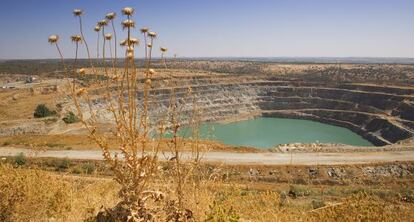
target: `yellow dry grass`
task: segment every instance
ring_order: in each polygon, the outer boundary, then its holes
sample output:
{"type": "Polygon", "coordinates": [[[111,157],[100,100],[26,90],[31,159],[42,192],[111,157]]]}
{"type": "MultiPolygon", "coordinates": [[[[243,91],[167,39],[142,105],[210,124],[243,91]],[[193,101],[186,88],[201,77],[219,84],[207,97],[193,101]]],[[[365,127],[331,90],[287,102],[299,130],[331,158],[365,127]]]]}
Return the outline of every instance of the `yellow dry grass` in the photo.
{"type": "Polygon", "coordinates": [[[55,109],[56,104],[57,100],[56,100],[59,95],[54,94],[34,94],[30,93],[29,89],[17,89],[13,90],[0,91],[0,121],[5,121],[18,120],[25,119],[25,120],[33,118],[33,113],[37,105],[41,104],[45,104],[52,109],[55,109]]]}
{"type": "MultiPolygon", "coordinates": [[[[334,201],[327,201],[325,207],[314,210],[309,202],[315,196],[303,197],[293,199],[276,190],[286,189],[285,185],[274,184],[272,189],[262,190],[249,186],[248,182],[241,181],[232,183],[211,179],[203,179],[200,189],[195,190],[186,185],[185,195],[189,195],[186,205],[193,210],[196,221],[313,221],[410,221],[414,216],[414,204],[401,202],[397,199],[387,201],[374,195],[369,195],[364,192],[358,192],[354,194],[346,194],[345,190],[352,189],[352,186],[345,186],[338,190],[338,195],[334,201]]],[[[117,194],[119,187],[114,181],[100,177],[82,177],[52,173],[38,170],[15,169],[8,165],[0,165],[0,221],[82,221],[94,217],[101,207],[111,207],[119,201],[117,194]]],[[[155,181],[150,185],[155,189],[163,190],[171,196],[176,195],[170,186],[171,182],[168,176],[155,181]]],[[[311,194],[319,187],[310,185],[302,188],[309,189],[311,194]]]]}
{"type": "MultiPolygon", "coordinates": [[[[22,148],[37,148],[47,150],[98,150],[100,149],[87,135],[83,134],[60,134],[58,135],[24,135],[8,136],[0,137],[0,147],[2,146],[22,148]]],[[[219,142],[211,141],[199,141],[200,145],[203,150],[215,151],[244,152],[262,152],[261,150],[253,148],[245,147],[235,147],[230,145],[226,145],[219,142]]],[[[111,149],[117,149],[119,146],[114,137],[108,137],[112,138],[108,141],[111,149]]],[[[188,143],[183,146],[182,151],[191,151],[191,144],[188,143]]],[[[160,146],[160,150],[164,151],[168,151],[168,147],[163,144],[160,146]]]]}

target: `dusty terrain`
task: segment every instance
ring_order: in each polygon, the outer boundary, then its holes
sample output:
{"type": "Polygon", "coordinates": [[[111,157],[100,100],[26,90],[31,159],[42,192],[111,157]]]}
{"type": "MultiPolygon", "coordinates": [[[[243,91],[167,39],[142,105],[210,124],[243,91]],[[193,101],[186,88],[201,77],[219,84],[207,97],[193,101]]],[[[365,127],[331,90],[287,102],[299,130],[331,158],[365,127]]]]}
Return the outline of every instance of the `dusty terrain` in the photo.
{"type": "MultiPolygon", "coordinates": [[[[414,66],[407,64],[392,64],[280,63],[268,61],[186,60],[168,61],[169,69],[153,76],[154,89],[151,93],[153,116],[158,116],[168,98],[168,85],[178,82],[176,90],[179,97],[190,88],[198,97],[198,103],[203,115],[202,121],[218,121],[229,122],[261,116],[272,116],[308,119],[341,126],[352,130],[372,142],[376,147],[357,147],[340,144],[284,144],[268,150],[260,150],[253,147],[235,147],[212,141],[200,141],[203,152],[203,160],[198,177],[201,182],[195,189],[192,183],[185,184],[185,195],[196,219],[203,222],[207,218],[238,218],[234,221],[337,221],[339,217],[342,221],[409,221],[413,219],[414,199],[414,66]]],[[[89,221],[106,207],[113,207],[119,200],[117,193],[119,185],[112,180],[114,172],[102,159],[101,151],[88,137],[85,130],[80,123],[66,123],[62,120],[73,108],[58,62],[53,60],[45,61],[9,61],[0,64],[0,217],[12,218],[17,221],[43,221],[52,219],[60,221],[89,221]],[[34,111],[39,104],[44,104],[55,113],[47,118],[34,118],[34,111]],[[35,76],[37,81],[26,83],[27,78],[35,76]]],[[[173,158],[170,153],[164,152],[158,156],[161,160],[159,175],[151,183],[151,187],[174,196],[172,176],[168,174],[173,158]]],[[[103,107],[102,87],[91,83],[92,76],[88,73],[78,80],[91,94],[96,108],[103,107]]],[[[118,143],[110,137],[111,128],[110,121],[103,113],[99,133],[107,133],[112,153],[117,151],[118,143]]],[[[189,155],[190,146],[184,145],[183,159],[189,155]]],[[[162,67],[163,63],[155,62],[156,67],[162,67]]]]}
{"type": "MultiPolygon", "coordinates": [[[[402,65],[388,64],[323,64],[285,63],[249,61],[205,60],[173,60],[168,62],[168,69],[159,71],[153,77],[152,108],[154,117],[161,114],[170,93],[165,88],[177,82],[176,90],[179,98],[190,86],[198,98],[198,107],[203,114],[202,121],[236,121],[257,116],[271,116],[308,119],[346,127],[359,134],[377,146],[392,145],[399,143],[410,144],[414,133],[414,89],[413,80],[414,66],[406,64],[402,65]]],[[[0,83],[3,82],[0,92],[0,145],[14,145],[25,148],[29,146],[62,149],[95,149],[84,136],[84,131],[79,123],[65,124],[62,120],[65,114],[74,109],[68,96],[64,80],[57,78],[60,72],[54,71],[59,67],[55,61],[43,61],[41,66],[35,65],[38,74],[30,75],[30,62],[13,62],[0,64],[0,83]],[[37,119],[32,117],[37,104],[44,104],[57,112],[55,116],[37,119]],[[25,78],[35,76],[36,80],[32,83],[25,83],[25,78]],[[27,135],[36,135],[28,142],[27,135]],[[16,67],[14,72],[10,65],[16,67]]],[[[91,85],[89,81],[92,77],[87,70],[86,76],[80,79],[91,93],[98,109],[103,105],[100,86],[91,85]]],[[[232,150],[229,146],[217,144],[211,149],[222,150],[232,150]]],[[[162,67],[163,63],[155,62],[154,67],[162,67]]],[[[109,120],[102,114],[103,123],[109,120]]],[[[103,125],[105,129],[110,127],[103,125]]]]}

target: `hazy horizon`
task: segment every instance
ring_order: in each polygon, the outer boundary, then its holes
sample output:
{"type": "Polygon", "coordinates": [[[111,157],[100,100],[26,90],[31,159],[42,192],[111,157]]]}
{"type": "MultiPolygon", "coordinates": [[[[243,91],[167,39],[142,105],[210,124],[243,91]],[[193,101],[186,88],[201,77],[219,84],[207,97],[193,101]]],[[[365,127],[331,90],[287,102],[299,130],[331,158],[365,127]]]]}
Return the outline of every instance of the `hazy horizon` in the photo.
{"type": "MultiPolygon", "coordinates": [[[[414,29],[412,25],[414,20],[414,1],[398,0],[393,1],[377,0],[358,1],[318,0],[313,1],[299,0],[292,1],[264,0],[257,2],[246,0],[230,0],[226,1],[212,0],[203,2],[186,0],[169,1],[155,0],[136,1],[128,0],[123,1],[107,0],[103,1],[95,0],[86,1],[60,0],[58,4],[52,0],[16,0],[2,3],[4,12],[0,14],[0,24],[4,31],[0,35],[0,59],[50,59],[57,58],[56,50],[47,43],[47,37],[51,34],[61,35],[61,45],[65,58],[73,58],[74,48],[69,39],[70,35],[79,34],[77,19],[72,16],[73,8],[80,8],[85,11],[84,22],[85,34],[93,55],[95,55],[96,33],[92,30],[96,23],[107,13],[113,11],[117,13],[116,21],[118,36],[118,40],[122,39],[120,22],[124,19],[120,12],[121,8],[128,6],[135,8],[136,12],[133,19],[137,22],[137,30],[134,34],[139,38],[138,29],[145,25],[160,34],[156,46],[165,46],[169,48],[169,56],[176,55],[183,58],[400,58],[407,59],[414,58],[414,29]]],[[[81,57],[85,57],[85,50],[81,50],[81,57]]]]}

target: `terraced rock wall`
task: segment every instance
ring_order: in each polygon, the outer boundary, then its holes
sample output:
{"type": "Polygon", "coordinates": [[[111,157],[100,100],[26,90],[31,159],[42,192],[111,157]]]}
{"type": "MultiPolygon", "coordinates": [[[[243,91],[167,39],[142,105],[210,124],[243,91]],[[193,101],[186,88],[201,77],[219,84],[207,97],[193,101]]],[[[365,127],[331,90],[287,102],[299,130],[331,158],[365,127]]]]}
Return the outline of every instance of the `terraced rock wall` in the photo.
{"type": "MultiPolygon", "coordinates": [[[[209,76],[185,77],[174,79],[179,87],[175,89],[178,101],[184,106],[182,113],[190,112],[192,105],[184,101],[189,87],[197,97],[197,105],[202,114],[201,121],[234,121],[259,116],[307,119],[345,127],[357,133],[378,146],[396,143],[414,136],[414,87],[392,86],[358,83],[314,82],[302,80],[298,78],[274,77],[263,75],[254,76],[240,75],[213,75],[209,76]]],[[[163,79],[153,80],[154,89],[151,93],[154,116],[164,113],[169,103],[171,90],[167,87],[163,79]]],[[[142,96],[142,92],[138,92],[138,96],[142,96]]]]}
{"type": "MultiPolygon", "coordinates": [[[[391,144],[413,137],[414,133],[414,88],[350,83],[339,84],[335,83],[306,82],[296,79],[275,78],[266,76],[251,77],[231,75],[222,75],[224,76],[202,77],[180,80],[180,84],[185,86],[176,89],[178,98],[183,98],[189,85],[198,97],[198,105],[203,114],[203,121],[234,120],[262,115],[266,116],[308,119],[340,126],[348,128],[362,136],[377,146],[391,144]]],[[[169,90],[153,90],[154,100],[167,106],[169,97],[169,90]]]]}

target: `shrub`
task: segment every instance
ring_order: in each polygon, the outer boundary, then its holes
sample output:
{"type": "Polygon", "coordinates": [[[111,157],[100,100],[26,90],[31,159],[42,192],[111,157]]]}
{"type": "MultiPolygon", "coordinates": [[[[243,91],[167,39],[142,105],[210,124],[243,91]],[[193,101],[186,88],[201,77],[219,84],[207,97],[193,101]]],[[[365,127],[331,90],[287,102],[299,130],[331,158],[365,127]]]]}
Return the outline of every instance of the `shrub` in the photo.
{"type": "Polygon", "coordinates": [[[310,191],[308,189],[297,186],[295,186],[291,185],[289,189],[288,194],[291,198],[295,198],[304,196],[308,196],[310,195],[310,191]]]}
{"type": "Polygon", "coordinates": [[[67,170],[70,166],[71,162],[68,158],[63,158],[65,159],[57,159],[53,161],[53,165],[57,171],[63,171],[67,170]]]}
{"type": "Polygon", "coordinates": [[[22,166],[26,164],[27,160],[25,155],[23,154],[25,153],[20,153],[14,157],[14,162],[13,160],[14,164],[15,164],[19,166],[22,166]]]}
{"type": "Polygon", "coordinates": [[[76,174],[81,174],[83,171],[81,167],[79,166],[74,167],[71,171],[71,173],[76,174]]]}
{"type": "Polygon", "coordinates": [[[326,206],[325,202],[324,201],[319,199],[312,200],[312,204],[311,202],[313,209],[316,209],[326,206]]]}
{"type": "Polygon", "coordinates": [[[212,205],[209,206],[210,210],[206,213],[207,219],[206,217],[205,222],[236,222],[240,221],[240,217],[235,210],[231,207],[227,207],[220,204],[219,205],[217,201],[214,201],[212,205]]]}
{"type": "Polygon", "coordinates": [[[63,147],[65,146],[63,144],[51,143],[47,143],[44,145],[50,148],[63,147]]]}
{"type": "Polygon", "coordinates": [[[412,189],[407,187],[404,187],[400,192],[400,194],[402,201],[413,203],[414,203],[414,195],[412,189]]]}
{"type": "Polygon", "coordinates": [[[70,124],[75,123],[80,121],[78,117],[72,112],[69,112],[69,114],[68,112],[62,120],[67,124],[70,124]]]}
{"type": "Polygon", "coordinates": [[[95,165],[92,163],[83,163],[81,166],[83,170],[84,173],[88,174],[92,174],[95,170],[95,165]]]}
{"type": "Polygon", "coordinates": [[[36,108],[34,113],[34,117],[37,118],[42,118],[50,116],[56,115],[56,113],[55,111],[51,111],[45,104],[39,104],[36,108]]]}
{"type": "Polygon", "coordinates": [[[8,146],[12,144],[8,141],[5,141],[3,144],[3,146],[8,146]]]}

